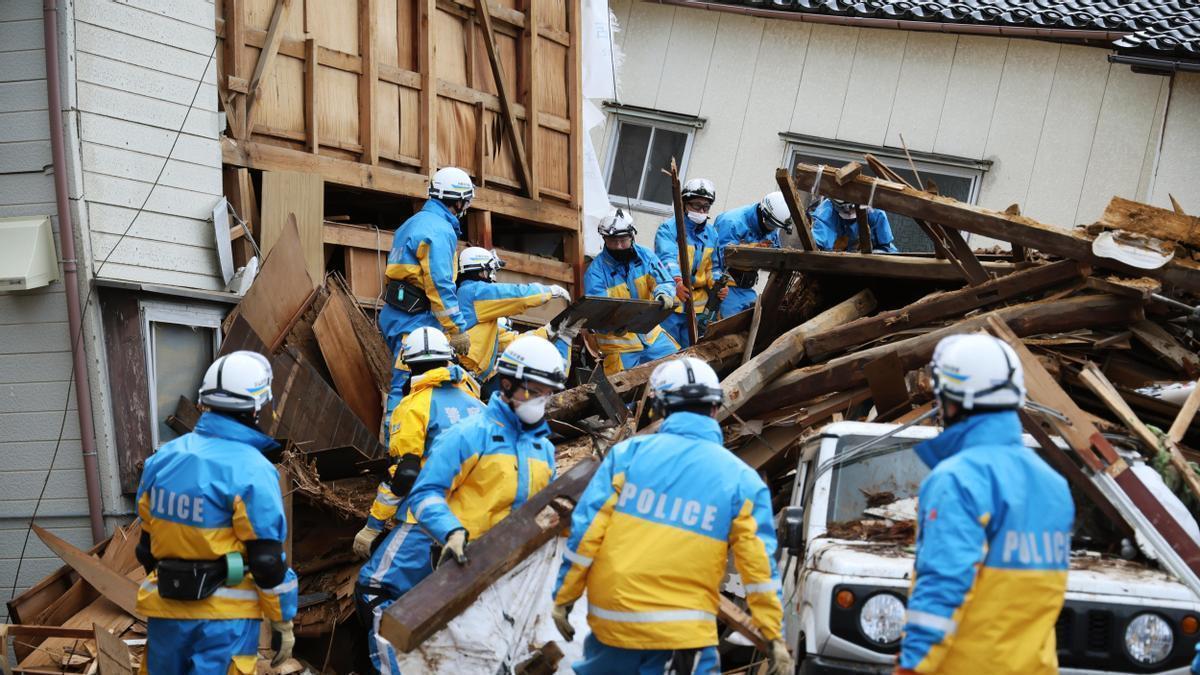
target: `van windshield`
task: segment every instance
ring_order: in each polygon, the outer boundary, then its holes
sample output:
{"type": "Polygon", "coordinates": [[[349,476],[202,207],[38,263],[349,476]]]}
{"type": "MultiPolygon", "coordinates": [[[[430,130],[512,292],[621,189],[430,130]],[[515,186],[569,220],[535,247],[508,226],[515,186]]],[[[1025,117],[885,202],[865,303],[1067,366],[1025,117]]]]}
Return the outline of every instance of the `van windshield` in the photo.
{"type": "MultiPolygon", "coordinates": [[[[912,439],[892,438],[870,448],[868,452],[843,464],[834,464],[831,470],[831,495],[827,519],[828,523],[858,520],[864,518],[864,511],[870,507],[883,506],[917,496],[920,484],[930,470],[911,448],[918,442],[912,439]]],[[[837,456],[870,440],[874,436],[858,435],[846,435],[838,439],[837,456]]]]}

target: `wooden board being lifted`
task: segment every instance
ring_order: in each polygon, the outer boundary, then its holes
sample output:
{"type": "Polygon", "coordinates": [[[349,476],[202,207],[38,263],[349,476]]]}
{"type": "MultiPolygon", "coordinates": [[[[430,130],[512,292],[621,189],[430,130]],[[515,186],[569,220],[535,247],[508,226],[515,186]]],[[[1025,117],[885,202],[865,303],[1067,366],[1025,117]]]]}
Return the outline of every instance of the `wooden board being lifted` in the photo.
{"type": "MultiPolygon", "coordinates": [[[[780,249],[752,246],[730,246],[725,249],[726,265],[742,269],[762,269],[870,277],[914,279],[929,281],[952,282],[962,281],[960,270],[947,260],[896,255],[806,251],[795,249],[780,249]]],[[[1017,264],[997,262],[982,263],[985,270],[994,275],[1007,275],[1021,268],[1017,264]]]]}
{"type": "Polygon", "coordinates": [[[647,333],[664,320],[671,314],[671,310],[666,310],[656,301],[625,299],[591,296],[587,296],[574,302],[550,322],[555,328],[565,321],[572,321],[582,318],[588,319],[583,327],[596,332],[609,333],[619,333],[632,332],[641,334],[647,333]]]}

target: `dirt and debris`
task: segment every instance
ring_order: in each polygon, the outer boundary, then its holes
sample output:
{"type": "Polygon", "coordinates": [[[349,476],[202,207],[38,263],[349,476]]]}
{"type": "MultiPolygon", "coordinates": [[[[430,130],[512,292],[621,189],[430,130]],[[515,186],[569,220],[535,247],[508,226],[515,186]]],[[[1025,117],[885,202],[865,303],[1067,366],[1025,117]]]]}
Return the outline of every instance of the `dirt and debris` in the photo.
{"type": "Polygon", "coordinates": [[[828,524],[825,536],[829,538],[853,541],[867,541],[875,543],[890,543],[906,546],[915,544],[916,526],[915,521],[893,521],[881,519],[864,519],[862,520],[839,521],[828,524]]]}

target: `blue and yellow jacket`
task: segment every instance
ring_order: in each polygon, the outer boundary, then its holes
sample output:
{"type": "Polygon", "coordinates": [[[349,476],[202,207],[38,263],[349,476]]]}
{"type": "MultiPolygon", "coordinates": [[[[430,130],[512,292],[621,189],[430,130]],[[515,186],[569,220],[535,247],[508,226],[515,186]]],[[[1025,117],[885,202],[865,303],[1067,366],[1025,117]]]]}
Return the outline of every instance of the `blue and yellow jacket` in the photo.
{"type": "MultiPolygon", "coordinates": [[[[829,199],[824,199],[812,213],[812,236],[817,247],[824,251],[833,251],[839,238],[846,240],[845,248],[857,251],[858,227],[856,218],[842,219],[836,211],[833,204],[829,199]]],[[[888,252],[897,252],[887,213],[879,209],[868,208],[867,219],[870,230],[873,250],[888,252]]]]}
{"type": "Polygon", "coordinates": [[[459,305],[455,283],[457,275],[457,237],[459,230],[459,220],[444,204],[435,199],[428,199],[420,211],[404,222],[394,235],[392,247],[387,259],[386,276],[388,280],[402,280],[422,289],[430,301],[431,309],[430,313],[408,314],[385,304],[378,319],[384,335],[402,335],[424,326],[436,328],[451,336],[467,329],[467,324],[459,305]]]}
{"type": "Polygon", "coordinates": [[[729,269],[725,263],[724,250],[726,246],[765,243],[774,248],[780,248],[780,234],[778,229],[769,231],[760,224],[758,213],[758,203],[754,203],[723,212],[716,217],[713,224],[717,232],[719,255],[719,262],[721,269],[729,269]]]}
{"type": "MultiPolygon", "coordinates": [[[[458,365],[432,369],[411,379],[410,392],[393,411],[390,427],[389,454],[394,461],[409,453],[420,457],[423,465],[432,444],[439,434],[474,415],[481,414],[485,406],[479,399],[478,384],[458,365]]],[[[371,508],[367,526],[378,531],[394,517],[403,498],[392,492],[389,480],[383,480],[378,487],[376,498],[371,508]]],[[[389,469],[389,479],[394,475],[396,468],[394,463],[389,469]]],[[[416,522],[410,515],[409,522],[416,522]]]]}
{"type": "Polygon", "coordinates": [[[961,673],[972,672],[1037,674],[1058,672],[1054,627],[1063,603],[1067,580],[1074,506],[1065,479],[1022,444],[1020,423],[1015,411],[975,414],[915,448],[917,455],[933,469],[920,486],[918,506],[918,532],[914,582],[910,595],[899,666],[923,673],[961,673]]]}
{"type": "Polygon", "coordinates": [[[531,427],[523,424],[509,405],[497,394],[492,396],[483,414],[474,416],[440,434],[433,444],[426,462],[411,492],[408,503],[418,522],[438,543],[443,543],[450,531],[466,528],[470,540],[477,539],[548,484],[555,476],[555,448],[548,439],[549,429],[544,421],[531,427]]]}
{"type": "Polygon", "coordinates": [[[500,339],[502,332],[498,324],[500,318],[519,314],[530,308],[541,306],[551,299],[550,288],[542,284],[494,283],[476,280],[463,281],[458,290],[458,296],[471,340],[471,346],[468,354],[460,358],[463,364],[482,382],[492,378],[499,354],[516,337],[516,332],[502,344],[500,339]]]}
{"type": "MultiPolygon", "coordinates": [[[[277,471],[262,453],[277,446],[273,439],[226,416],[211,411],[203,413],[193,432],[166,443],[146,461],[137,493],[138,514],[151,538],[151,552],[156,559],[215,560],[235,551],[246,557],[245,542],[260,539],[284,542],[287,537],[287,524],[277,471]]],[[[258,588],[249,572],[237,587],[221,587],[207,599],[191,601],[163,599],[157,591],[157,572],[150,572],[138,592],[137,609],[147,617],[178,619],[262,619],[285,621],[295,617],[298,597],[297,577],[289,567],[283,582],[271,589],[258,588]]]]}
{"type": "MultiPolygon", "coordinates": [[[[628,263],[618,262],[605,248],[588,266],[584,280],[585,295],[616,298],[651,300],[663,295],[675,296],[675,283],[666,268],[655,254],[644,246],[633,244],[637,257],[628,263]]],[[[632,333],[618,334],[595,334],[599,349],[606,358],[622,353],[640,351],[648,345],[653,344],[664,331],[658,325],[652,331],[644,335],[632,333]]]]}
{"type": "MultiPolygon", "coordinates": [[[[697,312],[703,312],[708,300],[708,290],[714,286],[722,271],[718,253],[718,235],[715,223],[707,223],[703,228],[699,228],[689,220],[685,219],[685,225],[688,241],[688,253],[693,275],[692,296],[697,312]]],[[[671,277],[682,277],[674,217],[661,223],[655,236],[655,252],[671,277]]],[[[681,314],[684,310],[682,304],[674,311],[681,314]]]]}
{"type": "Polygon", "coordinates": [[[658,433],[631,439],[615,446],[605,458],[577,504],[554,596],[555,604],[573,603],[587,588],[589,625],[597,638],[608,646],[632,649],[693,649],[717,644],[716,615],[730,549],[755,623],[767,639],[781,638],[782,602],[779,575],[775,565],[776,542],[769,490],[753,470],[723,447],[720,425],[711,417],[679,411],[665,419],[658,433]]]}

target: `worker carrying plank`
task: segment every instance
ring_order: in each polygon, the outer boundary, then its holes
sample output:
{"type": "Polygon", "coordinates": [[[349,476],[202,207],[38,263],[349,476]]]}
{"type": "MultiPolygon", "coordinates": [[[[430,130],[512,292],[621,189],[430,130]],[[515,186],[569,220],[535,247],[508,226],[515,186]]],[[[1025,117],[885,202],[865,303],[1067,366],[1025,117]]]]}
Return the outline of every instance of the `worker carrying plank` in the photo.
{"type": "Polygon", "coordinates": [[[555,478],[555,452],[544,417],[546,404],[551,394],[564,388],[566,365],[557,349],[544,338],[526,335],[515,340],[500,356],[497,367],[500,389],[481,414],[472,416],[439,434],[405,504],[416,520],[391,530],[361,570],[356,587],[356,608],[368,629],[368,650],[373,667],[382,672],[400,673],[393,646],[378,633],[384,610],[432,571],[433,545],[442,546],[436,558],[438,565],[452,558],[459,564],[466,564],[468,540],[477,539],[555,478]]]}
{"type": "Polygon", "coordinates": [[[752,307],[757,299],[757,293],[754,289],[758,279],[758,270],[728,270],[724,265],[724,250],[727,245],[758,245],[780,248],[780,230],[791,232],[792,218],[781,191],[766,194],[760,202],[739,207],[722,213],[715,218],[714,225],[717,231],[722,266],[734,280],[734,285],[728,289],[728,296],[721,302],[720,317],[728,317],[752,307]]]}
{"type": "Polygon", "coordinates": [[[437,170],[431,180],[427,200],[421,210],[408,219],[396,230],[387,260],[384,301],[379,317],[380,328],[396,360],[384,419],[390,419],[391,413],[403,396],[403,387],[409,376],[399,357],[404,337],[419,327],[438,328],[446,334],[457,353],[466,354],[470,346],[466,321],[460,308],[455,282],[457,271],[457,241],[460,231],[460,221],[465,215],[474,196],[474,186],[468,174],[460,168],[448,167],[437,170]]]}
{"type": "MultiPolygon", "coordinates": [[[[498,355],[520,334],[510,329],[501,327],[500,320],[545,304],[556,297],[571,303],[570,293],[562,286],[537,283],[522,284],[497,282],[496,274],[505,264],[495,252],[479,247],[467,247],[459,255],[458,300],[467,323],[471,344],[469,351],[459,359],[482,386],[484,401],[499,387],[495,379],[498,355]]],[[[584,319],[573,323],[560,326],[557,331],[547,325],[537,329],[534,333],[555,343],[564,359],[569,360],[570,343],[578,334],[584,319]]]]}
{"type": "Polygon", "coordinates": [[[1017,412],[1026,401],[1022,365],[1016,353],[1004,342],[986,334],[948,336],[937,345],[931,366],[938,409],[945,428],[940,435],[915,447],[916,454],[932,469],[919,487],[915,577],[909,599],[896,673],[965,673],[984,669],[989,673],[1058,673],[1055,627],[1066,590],[1074,507],[1066,480],[1022,443],[1022,429],[1017,412]]]}
{"type": "MultiPolygon", "coordinates": [[[[388,478],[380,483],[366,524],[354,538],[353,549],[360,559],[369,557],[375,540],[396,514],[400,505],[410,492],[436,438],[448,428],[482,412],[484,405],[479,399],[479,386],[465,369],[453,363],[455,354],[444,334],[434,328],[422,327],[409,334],[404,340],[401,356],[411,376],[408,393],[393,412],[390,425],[389,454],[394,463],[388,468],[388,478]]],[[[407,522],[414,523],[415,519],[408,513],[407,522]]]]}
{"type": "MultiPolygon", "coordinates": [[[[588,266],[584,279],[585,295],[628,299],[657,300],[664,309],[674,309],[678,304],[675,285],[666,268],[653,251],[634,242],[636,231],[633,220],[620,209],[615,209],[599,221],[598,230],[604,242],[604,249],[588,266]]],[[[678,352],[679,344],[662,326],[656,326],[649,333],[597,334],[596,341],[602,357],[605,375],[610,375],[678,352]]]]}
{"type": "Polygon", "coordinates": [[[277,641],[273,667],[289,659],[295,641],[292,623],[298,604],[297,578],[285,559],[283,543],[287,538],[287,523],[277,471],[263,453],[278,446],[274,440],[256,428],[261,409],[271,400],[272,368],[266,357],[252,351],[238,351],[219,357],[206,371],[198,399],[204,411],[193,431],[163,445],[146,460],[136,498],[143,531],[135,553],[148,575],[138,591],[137,610],[148,617],[146,650],[141,673],[255,673],[261,620],[268,619],[277,641]]]}
{"type": "MultiPolygon", "coordinates": [[[[690,290],[685,286],[680,265],[680,254],[674,217],[669,218],[659,225],[655,238],[655,253],[673,278],[676,286],[676,294],[680,304],[662,326],[681,347],[691,347],[687,325],[688,318],[681,303],[690,294],[697,310],[698,317],[713,318],[717,312],[706,313],[705,309],[711,301],[710,292],[717,287],[722,276],[716,228],[709,225],[709,213],[716,196],[715,188],[711,180],[695,177],[683,185],[681,195],[686,215],[687,255],[691,268],[692,285],[690,290]]],[[[729,290],[723,286],[716,291],[717,301],[724,300],[729,290]]],[[[699,325],[699,333],[703,333],[704,325],[699,325]]]]}
{"type": "MultiPolygon", "coordinates": [[[[858,240],[858,231],[857,212],[859,205],[837,199],[825,198],[811,211],[812,227],[812,236],[817,247],[822,251],[845,250],[853,247],[858,240]]],[[[895,244],[887,213],[880,209],[864,206],[871,238],[871,245],[873,253],[896,253],[900,251],[895,244]]]]}
{"type": "Polygon", "coordinates": [[[782,635],[782,602],[770,492],[760,477],[722,445],[722,431],[715,417],[724,397],[717,375],[705,362],[686,356],[658,365],[649,380],[654,415],[665,418],[657,434],[635,437],[611,448],[576,505],[554,596],[553,619],[565,639],[572,640],[575,632],[568,620],[573,604],[587,589],[590,635],[585,639],[583,660],[574,664],[575,673],[719,673],[716,624],[720,589],[731,550],[754,623],[770,644],[771,675],[790,675],[795,669],[782,635]]]}

